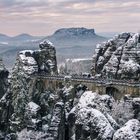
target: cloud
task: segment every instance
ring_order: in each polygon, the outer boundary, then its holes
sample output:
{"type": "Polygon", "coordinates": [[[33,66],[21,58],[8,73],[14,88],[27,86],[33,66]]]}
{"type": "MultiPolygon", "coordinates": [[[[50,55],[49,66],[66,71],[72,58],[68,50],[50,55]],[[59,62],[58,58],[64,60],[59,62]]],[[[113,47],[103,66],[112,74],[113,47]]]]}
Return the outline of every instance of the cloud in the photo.
{"type": "Polygon", "coordinates": [[[138,22],[140,22],[139,18],[140,16],[140,2],[137,0],[116,0],[118,1],[110,0],[0,0],[0,30],[6,33],[14,34],[27,31],[33,34],[38,32],[42,34],[46,34],[43,29],[47,29],[48,33],[53,32],[56,28],[67,27],[76,26],[95,27],[99,31],[120,31],[124,30],[129,31],[127,30],[135,31],[140,29],[138,22]],[[9,31],[8,30],[10,25],[17,27],[13,31],[11,27],[9,31]]]}

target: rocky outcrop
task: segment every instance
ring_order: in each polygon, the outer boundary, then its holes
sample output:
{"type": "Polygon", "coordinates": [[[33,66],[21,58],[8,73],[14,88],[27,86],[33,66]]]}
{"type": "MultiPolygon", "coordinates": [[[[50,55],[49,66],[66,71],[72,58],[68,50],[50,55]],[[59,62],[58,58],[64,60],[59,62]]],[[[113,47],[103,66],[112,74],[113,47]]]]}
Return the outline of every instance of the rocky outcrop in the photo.
{"type": "Polygon", "coordinates": [[[140,122],[138,120],[134,119],[133,119],[131,120],[130,120],[121,128],[116,131],[113,137],[113,140],[139,140],[140,138],[140,122]]]}
{"type": "Polygon", "coordinates": [[[31,137],[35,139],[42,140],[50,139],[53,140],[65,140],[65,139],[68,135],[69,134],[65,131],[68,127],[67,122],[67,118],[68,114],[72,108],[73,106],[74,95],[73,97],[72,95],[74,94],[72,86],[70,86],[62,89],[56,93],[48,91],[41,92],[38,99],[32,99],[32,101],[28,103],[24,114],[24,120],[27,120],[23,123],[25,123],[24,129],[20,129],[22,130],[18,133],[18,139],[30,139],[31,137]],[[32,132],[32,136],[30,135],[32,132]],[[26,138],[25,136],[26,134],[26,138]]]}
{"type": "Polygon", "coordinates": [[[8,85],[8,78],[9,72],[5,67],[2,60],[0,60],[0,98],[2,98],[2,97],[5,93],[7,89],[8,85]]]}
{"type": "Polygon", "coordinates": [[[15,135],[13,136],[12,134],[23,129],[28,127],[30,128],[34,128],[38,129],[40,125],[40,113],[39,113],[41,109],[40,105],[44,103],[42,101],[41,99],[41,104],[38,100],[43,96],[38,97],[40,98],[34,98],[36,97],[36,93],[42,93],[44,89],[41,89],[42,82],[38,82],[37,78],[33,80],[31,75],[35,73],[44,73],[50,75],[54,74],[55,75],[57,74],[57,70],[56,53],[54,46],[49,41],[45,41],[40,43],[39,48],[40,46],[40,50],[34,50],[36,51],[28,50],[22,51],[18,53],[17,59],[10,78],[10,84],[7,91],[7,88],[6,90],[7,85],[8,81],[7,83],[8,72],[3,65],[2,63],[1,65],[1,69],[0,73],[1,79],[0,78],[1,83],[0,87],[1,93],[1,97],[2,97],[0,101],[1,109],[2,114],[0,120],[3,126],[5,126],[9,126],[5,128],[3,127],[4,133],[5,136],[5,132],[10,132],[9,136],[7,137],[15,137],[15,135]],[[35,112],[29,109],[30,107],[31,105],[35,111],[34,106],[35,108],[39,108],[35,112]]]}
{"type": "Polygon", "coordinates": [[[9,110],[9,102],[6,102],[6,95],[8,94],[9,90],[8,91],[9,85],[8,77],[9,73],[9,72],[5,67],[1,59],[0,62],[0,115],[1,113],[0,118],[0,139],[4,137],[4,132],[6,131],[8,122],[9,110]]]}
{"type": "Polygon", "coordinates": [[[47,41],[44,41],[39,44],[40,50],[34,50],[36,51],[28,50],[20,51],[17,57],[16,64],[15,63],[14,71],[21,68],[26,74],[31,74],[35,72],[37,73],[44,72],[47,74],[51,75],[54,74],[54,75],[57,74],[57,65],[56,56],[56,52],[55,48],[51,42],[47,41]]]}
{"type": "Polygon", "coordinates": [[[100,75],[101,77],[110,78],[124,79],[128,79],[139,80],[140,78],[140,74],[139,76],[140,70],[140,34],[138,33],[121,33],[113,38],[113,39],[108,40],[108,41],[101,44],[98,44],[96,48],[96,53],[97,54],[93,55],[93,64],[92,71],[93,75],[101,74],[100,75]]]}
{"type": "Polygon", "coordinates": [[[134,118],[138,119],[140,122],[140,98],[134,98],[132,104],[134,112],[134,118]]]}
{"type": "Polygon", "coordinates": [[[137,110],[139,105],[139,98],[134,98],[127,96],[123,98],[120,102],[116,102],[113,98],[107,95],[100,95],[96,93],[94,93],[90,91],[85,91],[81,96],[78,102],[73,108],[70,112],[68,117],[69,129],[69,139],[72,140],[86,140],[90,139],[115,140],[131,139],[136,138],[136,140],[139,139],[140,132],[139,129],[139,115],[138,110],[136,112],[137,112],[137,117],[134,116],[136,116],[135,112],[136,107],[133,107],[137,105],[137,110]]]}
{"type": "Polygon", "coordinates": [[[74,138],[75,136],[75,140],[92,139],[98,139],[107,140],[105,139],[111,140],[115,130],[119,128],[119,126],[115,121],[109,114],[111,113],[111,109],[113,105],[114,99],[107,95],[102,95],[102,96],[96,93],[94,93],[90,91],[85,91],[79,100],[77,105],[73,108],[69,114],[69,125],[73,127],[71,128],[70,129],[70,135],[69,137],[73,140],[74,138]]]}
{"type": "Polygon", "coordinates": [[[132,133],[128,136],[139,138],[139,127],[133,128],[134,126],[138,126],[139,118],[139,114],[138,110],[139,104],[139,98],[134,98],[127,96],[120,102],[117,103],[111,96],[107,95],[100,95],[94,92],[90,91],[86,91],[87,89],[82,85],[78,85],[75,89],[71,84],[69,80],[63,88],[56,91],[50,91],[46,89],[39,89],[42,85],[40,81],[38,81],[38,85],[36,81],[34,92],[35,94],[22,94],[19,96],[20,102],[18,105],[20,109],[14,107],[13,113],[10,119],[10,133],[8,133],[7,137],[22,140],[28,140],[32,139],[43,140],[87,140],[91,139],[113,140],[111,139],[118,140],[116,139],[122,140],[125,138],[125,134],[130,132],[124,130],[126,130],[124,123],[131,125],[128,125],[132,133]],[[130,123],[125,123],[134,118],[137,119],[135,124],[130,123]],[[126,132],[123,133],[122,130],[126,132]],[[27,97],[27,101],[25,97],[27,97]]]}
{"type": "Polygon", "coordinates": [[[39,72],[43,71],[49,74],[55,74],[53,75],[57,74],[57,65],[56,56],[56,52],[55,48],[51,42],[47,41],[44,41],[40,43],[39,46],[41,51],[34,51],[33,56],[33,57],[36,61],[38,66],[38,70],[39,72]]]}
{"type": "Polygon", "coordinates": [[[6,95],[6,99],[5,102],[9,102],[9,115],[5,124],[10,126],[6,128],[6,133],[2,134],[11,139],[29,139],[32,137],[40,139],[47,139],[45,138],[64,140],[65,138],[65,127],[67,127],[66,123],[65,123],[68,116],[69,111],[73,108],[74,94],[75,92],[73,86],[67,84],[66,87],[61,89],[57,91],[53,91],[45,88],[44,83],[41,79],[39,79],[32,77],[32,74],[43,73],[50,75],[57,74],[57,67],[56,62],[55,49],[50,42],[43,41],[45,42],[40,43],[40,50],[35,51],[27,50],[19,52],[11,77],[10,84],[11,82],[10,88],[9,86],[10,92],[6,95]],[[30,133],[34,134],[34,136],[31,136],[30,133]],[[18,135],[16,134],[18,131],[18,135]],[[38,131],[38,133],[35,132],[38,131]]]}

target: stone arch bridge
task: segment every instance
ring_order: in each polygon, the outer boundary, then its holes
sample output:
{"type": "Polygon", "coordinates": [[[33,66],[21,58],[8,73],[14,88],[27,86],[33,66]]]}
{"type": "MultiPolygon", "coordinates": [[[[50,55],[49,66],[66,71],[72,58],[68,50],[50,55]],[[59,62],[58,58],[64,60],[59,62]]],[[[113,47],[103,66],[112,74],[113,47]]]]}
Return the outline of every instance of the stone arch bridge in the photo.
{"type": "MultiPolygon", "coordinates": [[[[131,94],[133,96],[139,96],[140,94],[140,82],[134,82],[121,80],[109,79],[99,79],[93,78],[75,77],[71,77],[69,81],[71,85],[75,86],[80,84],[84,85],[90,90],[94,92],[95,91],[99,93],[100,94],[108,94],[114,96],[114,98],[118,99],[122,97],[123,95],[127,94],[131,94]]],[[[65,78],[68,76],[64,76],[54,75],[52,76],[44,74],[35,74],[31,77],[37,78],[38,80],[42,80],[45,84],[45,88],[47,89],[49,88],[54,90],[65,85],[67,82],[66,83],[65,78]]]]}

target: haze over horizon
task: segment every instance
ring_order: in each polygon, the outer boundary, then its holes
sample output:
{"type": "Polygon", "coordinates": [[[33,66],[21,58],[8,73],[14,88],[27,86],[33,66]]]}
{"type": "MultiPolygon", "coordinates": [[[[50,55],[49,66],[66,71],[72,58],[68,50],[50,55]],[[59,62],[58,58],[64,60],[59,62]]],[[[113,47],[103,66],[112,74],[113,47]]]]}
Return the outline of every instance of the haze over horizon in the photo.
{"type": "Polygon", "coordinates": [[[122,31],[138,32],[140,29],[140,3],[136,0],[130,1],[132,0],[105,0],[107,1],[101,0],[29,0],[31,1],[25,0],[0,0],[0,33],[3,33],[12,36],[23,33],[28,33],[32,35],[49,35],[59,28],[78,27],[94,28],[96,32],[124,32],[122,31]]]}

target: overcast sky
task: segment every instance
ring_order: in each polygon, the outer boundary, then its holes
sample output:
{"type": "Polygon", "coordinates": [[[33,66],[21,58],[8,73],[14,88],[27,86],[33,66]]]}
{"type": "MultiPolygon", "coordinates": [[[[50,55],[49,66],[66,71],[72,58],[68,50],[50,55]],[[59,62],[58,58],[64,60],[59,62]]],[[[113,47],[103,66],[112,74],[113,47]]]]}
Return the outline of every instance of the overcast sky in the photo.
{"type": "Polygon", "coordinates": [[[65,27],[81,27],[94,28],[98,32],[120,32],[127,31],[136,32],[140,31],[140,0],[0,0],[0,33],[4,33],[10,35],[16,35],[22,33],[28,33],[34,35],[47,35],[53,33],[57,29],[65,27]]]}

